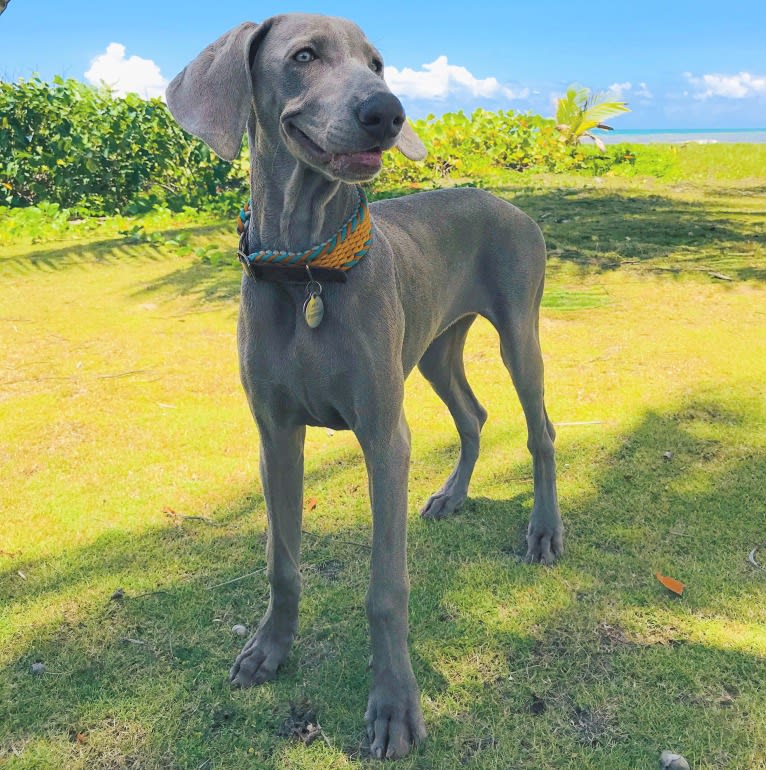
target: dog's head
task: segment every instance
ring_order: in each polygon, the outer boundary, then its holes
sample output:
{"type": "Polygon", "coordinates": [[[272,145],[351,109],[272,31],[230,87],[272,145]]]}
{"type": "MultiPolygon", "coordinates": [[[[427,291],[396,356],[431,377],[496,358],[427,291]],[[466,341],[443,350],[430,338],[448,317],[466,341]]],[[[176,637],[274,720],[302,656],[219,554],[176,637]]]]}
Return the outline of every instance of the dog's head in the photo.
{"type": "Polygon", "coordinates": [[[422,160],[426,150],[407,121],[401,104],[384,82],[382,57],[355,23],[342,19],[306,14],[278,15],[260,24],[246,22],[226,33],[200,53],[170,84],[167,90],[167,105],[182,127],[205,141],[220,156],[229,160],[236,158],[249,119],[254,115],[260,140],[270,144],[280,142],[295,159],[332,179],[355,182],[371,179],[381,168],[381,152],[396,146],[410,159],[422,160]]]}

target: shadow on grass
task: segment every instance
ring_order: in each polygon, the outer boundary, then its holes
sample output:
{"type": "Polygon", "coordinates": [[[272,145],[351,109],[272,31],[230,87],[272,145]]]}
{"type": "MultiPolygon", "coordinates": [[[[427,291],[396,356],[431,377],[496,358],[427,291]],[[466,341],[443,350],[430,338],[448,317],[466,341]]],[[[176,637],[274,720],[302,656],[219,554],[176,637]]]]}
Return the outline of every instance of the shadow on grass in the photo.
{"type": "Polygon", "coordinates": [[[766,281],[766,265],[753,248],[766,246],[766,215],[761,211],[722,210],[718,203],[702,199],[694,202],[657,194],[624,193],[589,188],[580,190],[547,190],[543,192],[500,189],[496,191],[527,212],[542,225],[549,251],[559,260],[579,266],[586,272],[611,271],[629,264],[679,273],[691,271],[720,271],[737,280],[766,281]]]}
{"type": "MultiPolygon", "coordinates": [[[[754,248],[766,246],[766,215],[761,211],[724,211],[707,201],[691,202],[670,196],[592,189],[533,189],[497,188],[495,192],[509,199],[536,219],[543,228],[549,248],[557,262],[576,265],[584,274],[618,270],[626,264],[678,274],[693,272],[721,272],[736,280],[766,282],[766,266],[754,248]]],[[[228,300],[239,291],[240,275],[232,247],[231,267],[211,268],[198,262],[183,265],[144,289],[148,292],[169,290],[180,295],[196,296],[203,302],[228,300]]]]}
{"type": "Polygon", "coordinates": [[[159,292],[179,297],[187,297],[204,304],[226,303],[239,296],[243,271],[237,259],[234,248],[231,252],[231,261],[223,264],[209,264],[196,259],[190,263],[188,258],[181,261],[183,265],[137,291],[134,296],[143,297],[159,292]]]}
{"type": "MultiPolygon", "coordinates": [[[[49,272],[94,265],[113,266],[132,261],[163,261],[171,259],[188,262],[188,258],[181,258],[174,254],[171,246],[167,248],[149,243],[132,243],[123,236],[97,240],[68,241],[66,245],[46,246],[31,246],[32,251],[27,254],[10,256],[0,256],[0,272],[22,275],[29,275],[40,271],[49,272]]],[[[164,239],[171,239],[181,234],[186,234],[192,237],[209,237],[225,230],[225,226],[221,224],[203,226],[185,227],[161,230],[164,239]]],[[[236,240],[232,234],[231,238],[233,254],[236,247],[236,240]]]]}
{"type": "MultiPolygon", "coordinates": [[[[762,416],[709,399],[694,397],[671,413],[651,413],[601,461],[595,493],[564,502],[569,549],[561,565],[553,570],[522,564],[523,540],[532,492],[525,480],[511,499],[472,498],[463,514],[441,522],[413,521],[410,529],[411,637],[416,673],[434,718],[418,767],[454,765],[487,751],[518,767],[543,768],[538,750],[574,757],[572,767],[594,767],[607,756],[615,769],[650,765],[661,746],[693,746],[690,761],[724,751],[716,766],[753,766],[765,720],[756,694],[766,686],[764,658],[732,638],[731,649],[689,629],[709,621],[739,625],[764,606],[764,580],[746,563],[746,553],[763,538],[761,501],[766,484],[766,451],[742,445],[740,430],[763,423],[762,416]],[[682,600],[671,596],[652,577],[654,570],[671,571],[690,586],[682,600]]],[[[0,577],[11,613],[48,593],[63,593],[63,619],[42,623],[0,679],[0,759],[21,752],[43,768],[47,744],[83,767],[131,767],[236,766],[238,756],[265,767],[281,767],[279,730],[292,704],[309,697],[330,737],[355,761],[365,753],[358,741],[366,699],[367,642],[363,606],[369,557],[370,527],[361,525],[304,537],[303,562],[304,596],[299,637],[277,683],[246,691],[230,691],[224,675],[241,642],[229,631],[234,623],[252,624],[268,604],[265,574],[244,576],[264,566],[263,500],[254,495],[224,503],[212,526],[190,522],[141,534],[107,533],[87,547],[38,563],[16,563],[0,577]],[[110,590],[124,586],[125,598],[93,597],[91,587],[108,579],[110,590]],[[157,586],[136,591],[147,573],[157,573],[157,586]],[[36,678],[29,669],[39,659],[51,672],[36,678]]],[[[587,447],[571,442],[560,447],[560,465],[572,473],[590,460],[587,447]]],[[[440,449],[418,461],[433,470],[437,487],[453,461],[440,449]]],[[[333,482],[332,466],[317,471],[307,482],[333,482]]],[[[363,460],[350,452],[343,464],[355,463],[363,479],[363,460]]],[[[514,467],[511,478],[525,478],[527,463],[514,467]]]]}
{"type": "MultiPolygon", "coordinates": [[[[627,264],[666,272],[717,271],[739,280],[766,282],[766,267],[758,249],[766,245],[766,216],[757,206],[750,211],[721,206],[721,198],[765,196],[764,187],[713,191],[717,198],[691,201],[668,195],[594,188],[500,187],[493,190],[525,210],[541,224],[555,261],[575,265],[586,274],[615,270],[627,264]]],[[[96,264],[112,266],[131,261],[178,261],[178,267],[143,290],[149,293],[168,290],[206,303],[226,301],[238,295],[241,273],[236,258],[236,239],[226,226],[220,224],[162,232],[167,238],[182,232],[195,236],[213,237],[223,251],[231,254],[231,261],[212,265],[192,256],[179,257],[171,251],[146,244],[130,245],[123,237],[34,250],[26,255],[0,258],[0,271],[27,274],[96,264]]]]}

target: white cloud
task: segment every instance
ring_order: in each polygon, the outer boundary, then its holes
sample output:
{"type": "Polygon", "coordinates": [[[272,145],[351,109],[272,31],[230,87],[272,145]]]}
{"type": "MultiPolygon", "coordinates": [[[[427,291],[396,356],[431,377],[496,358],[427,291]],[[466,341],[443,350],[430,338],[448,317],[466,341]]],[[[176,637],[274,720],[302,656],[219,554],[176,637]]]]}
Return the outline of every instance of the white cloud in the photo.
{"type": "Polygon", "coordinates": [[[614,83],[607,89],[609,94],[617,100],[623,100],[626,92],[632,90],[632,84],[629,82],[625,82],[621,83],[614,83]]]}
{"type": "Polygon", "coordinates": [[[163,97],[168,81],[162,75],[158,66],[154,61],[133,55],[126,59],[126,49],[124,45],[112,42],[107,46],[106,51],[93,59],[89,70],[85,74],[85,78],[94,85],[99,85],[102,81],[112,88],[113,92],[120,97],[133,91],[146,99],[158,96],[163,97]]]}
{"type": "Polygon", "coordinates": [[[720,97],[736,99],[741,99],[758,95],[766,95],[766,76],[757,76],[747,72],[742,72],[730,75],[724,74],[705,74],[699,77],[685,71],[684,76],[696,89],[693,97],[702,100],[712,97],[720,97]]]}
{"type": "Polygon", "coordinates": [[[618,100],[624,100],[629,96],[628,92],[635,97],[646,100],[653,98],[653,95],[645,82],[640,82],[635,89],[631,82],[624,82],[620,83],[614,83],[607,89],[609,94],[618,100]]]}
{"type": "Polygon", "coordinates": [[[653,95],[645,82],[640,82],[638,90],[634,93],[639,97],[645,99],[652,99],[653,95]]]}
{"type": "Polygon", "coordinates": [[[401,70],[393,66],[387,66],[385,72],[386,81],[393,92],[400,96],[416,99],[443,100],[452,95],[468,95],[473,97],[519,99],[527,98],[530,90],[525,88],[516,91],[502,84],[494,76],[482,79],[477,78],[465,67],[449,64],[447,56],[442,55],[432,62],[423,65],[422,69],[405,68],[401,70]]]}

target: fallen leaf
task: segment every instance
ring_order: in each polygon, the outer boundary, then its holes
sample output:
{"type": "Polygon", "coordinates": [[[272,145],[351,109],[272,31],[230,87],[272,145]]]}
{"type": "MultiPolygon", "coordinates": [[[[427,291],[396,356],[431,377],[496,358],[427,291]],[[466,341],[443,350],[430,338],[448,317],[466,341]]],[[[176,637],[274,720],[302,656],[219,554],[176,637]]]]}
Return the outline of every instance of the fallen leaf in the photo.
{"type": "Polygon", "coordinates": [[[176,512],[171,508],[169,506],[165,506],[162,508],[162,512],[171,517],[175,517],[178,516],[177,512],[176,512]]]}
{"type": "Polygon", "coordinates": [[[307,501],[305,506],[307,511],[314,510],[317,506],[317,502],[318,504],[317,498],[313,497],[307,501]]]}
{"type": "Polygon", "coordinates": [[[658,581],[669,590],[679,596],[683,594],[685,587],[683,583],[671,577],[665,576],[656,571],[655,576],[658,581]]]}
{"type": "Polygon", "coordinates": [[[87,741],[87,736],[85,733],[79,732],[75,734],[75,742],[78,744],[85,744],[87,741]]]}

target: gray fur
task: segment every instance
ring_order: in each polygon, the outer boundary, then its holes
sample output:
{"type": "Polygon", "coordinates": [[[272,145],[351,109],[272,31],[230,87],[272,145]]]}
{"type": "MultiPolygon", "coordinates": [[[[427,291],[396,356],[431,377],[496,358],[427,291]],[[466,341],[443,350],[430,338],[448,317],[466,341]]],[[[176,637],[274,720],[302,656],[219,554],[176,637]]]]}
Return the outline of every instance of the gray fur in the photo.
{"type": "MultiPolygon", "coordinates": [[[[373,244],[367,256],[349,272],[347,284],[324,284],[325,318],[317,329],[308,328],[301,314],[304,286],[243,279],[238,332],[241,377],[261,438],[260,469],[269,522],[267,558],[271,594],[268,610],[231,669],[231,681],[243,687],[271,680],[289,652],[296,630],[300,589],[299,562],[303,500],[303,449],[306,424],[354,430],[363,451],[368,471],[373,522],[371,579],[366,601],[373,657],[371,688],[366,718],[372,756],[380,758],[401,757],[426,734],[407,645],[409,583],[406,560],[407,488],[411,438],[402,407],[405,377],[417,365],[447,405],[456,423],[461,443],[459,462],[446,482],[423,506],[422,515],[433,520],[452,514],[465,501],[486,415],[465,378],[462,352],[467,333],[478,314],[488,318],[500,335],[502,355],[523,406],[534,470],[534,504],[528,531],[528,561],[550,563],[562,553],[562,527],[557,501],[552,427],[543,403],[543,365],[538,338],[538,314],[547,255],[538,225],[517,208],[480,190],[465,189],[429,192],[372,204],[373,244]]],[[[213,43],[170,84],[167,103],[183,127],[204,139],[223,157],[234,157],[246,127],[251,148],[253,209],[248,236],[251,251],[262,248],[298,251],[329,238],[353,211],[358,200],[353,186],[377,172],[357,153],[398,144],[408,157],[423,158],[424,148],[407,123],[371,138],[370,120],[364,126],[359,107],[369,99],[391,102],[390,92],[372,63],[379,56],[356,25],[339,18],[299,14],[273,17],[260,25],[242,24],[213,43]],[[310,47],[317,58],[297,62],[296,51],[310,47]],[[297,128],[312,141],[297,140],[297,128]]]]}

